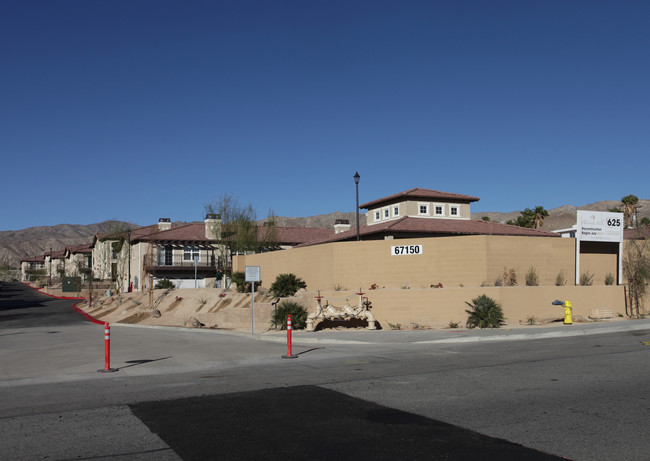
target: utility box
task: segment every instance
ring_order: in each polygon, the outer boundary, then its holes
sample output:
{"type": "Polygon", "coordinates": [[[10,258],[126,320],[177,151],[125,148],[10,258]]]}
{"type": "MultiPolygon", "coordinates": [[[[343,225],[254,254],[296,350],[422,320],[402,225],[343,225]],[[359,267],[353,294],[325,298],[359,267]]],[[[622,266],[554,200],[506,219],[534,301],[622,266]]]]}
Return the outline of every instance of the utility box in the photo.
{"type": "Polygon", "coordinates": [[[70,293],[77,293],[81,291],[82,282],[81,281],[81,277],[62,277],[62,291],[70,293]]]}

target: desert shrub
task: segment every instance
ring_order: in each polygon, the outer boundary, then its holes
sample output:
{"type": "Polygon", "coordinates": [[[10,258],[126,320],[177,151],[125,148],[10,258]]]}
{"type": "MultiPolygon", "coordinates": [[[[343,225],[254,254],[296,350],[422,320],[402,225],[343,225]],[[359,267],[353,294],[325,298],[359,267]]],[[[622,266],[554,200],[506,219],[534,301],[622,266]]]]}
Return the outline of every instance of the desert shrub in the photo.
{"type": "Polygon", "coordinates": [[[301,304],[291,301],[283,301],[273,310],[271,320],[271,327],[278,328],[285,330],[287,326],[287,318],[290,314],[292,318],[292,329],[302,329],[306,327],[307,311],[301,304]]]}
{"type": "Polygon", "coordinates": [[[456,329],[460,328],[461,322],[451,321],[450,321],[447,328],[452,329],[456,329]]]}
{"type": "Polygon", "coordinates": [[[271,284],[270,289],[274,296],[280,297],[293,296],[300,288],[306,288],[306,283],[302,279],[291,273],[283,273],[278,275],[273,283],[271,284]]]}
{"type": "Polygon", "coordinates": [[[515,271],[513,267],[509,269],[505,267],[504,268],[502,276],[502,281],[504,286],[516,286],[518,285],[517,280],[517,276],[515,271]]]}
{"type": "Polygon", "coordinates": [[[535,267],[531,266],[525,275],[525,282],[527,286],[538,286],[539,284],[539,277],[535,267]]]}
{"type": "Polygon", "coordinates": [[[167,279],[161,279],[156,282],[154,289],[174,289],[175,287],[174,283],[171,280],[167,279]]]}
{"type": "Polygon", "coordinates": [[[233,283],[236,284],[236,288],[237,292],[242,293],[247,293],[252,291],[252,284],[245,281],[245,273],[242,271],[232,272],[232,276],[231,278],[233,283]]]}
{"type": "Polygon", "coordinates": [[[567,270],[563,269],[558,272],[558,273],[556,277],[555,285],[558,286],[562,286],[566,285],[567,280],[566,277],[566,271],[567,270]]]}
{"type": "Polygon", "coordinates": [[[466,324],[468,328],[498,328],[505,323],[504,316],[502,310],[501,305],[491,298],[484,294],[472,300],[472,303],[466,302],[470,309],[466,310],[468,317],[466,324]]]}
{"type": "Polygon", "coordinates": [[[588,271],[586,271],[581,274],[580,279],[580,285],[583,286],[590,286],[594,283],[593,282],[594,275],[588,271]]]}
{"type": "Polygon", "coordinates": [[[613,274],[609,272],[605,278],[605,285],[614,285],[615,281],[615,278],[613,274]]]}

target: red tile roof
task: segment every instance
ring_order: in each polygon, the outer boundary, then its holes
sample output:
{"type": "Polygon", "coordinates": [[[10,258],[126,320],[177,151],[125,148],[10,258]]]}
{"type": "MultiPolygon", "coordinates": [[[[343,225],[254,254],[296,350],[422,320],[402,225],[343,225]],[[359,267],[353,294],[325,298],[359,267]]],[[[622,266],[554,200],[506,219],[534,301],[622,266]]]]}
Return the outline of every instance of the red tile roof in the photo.
{"type": "MultiPolygon", "coordinates": [[[[205,224],[201,222],[183,225],[169,230],[156,232],[141,236],[134,240],[154,242],[185,243],[197,242],[198,243],[206,243],[210,241],[205,237],[205,224]]],[[[325,238],[334,234],[334,230],[319,228],[285,227],[275,226],[275,230],[277,234],[277,243],[281,245],[295,245],[321,238],[325,238]]],[[[258,226],[258,239],[262,241],[268,228],[263,226],[258,226]]]]}
{"type": "MultiPolygon", "coordinates": [[[[426,236],[482,235],[500,235],[550,237],[561,237],[556,233],[479,220],[468,220],[404,217],[399,219],[360,228],[360,237],[378,237],[388,235],[405,238],[407,237],[426,236]]],[[[356,239],[356,229],[352,229],[327,238],[308,242],[304,246],[340,241],[356,239]]]]}
{"type": "Polygon", "coordinates": [[[68,253],[74,254],[83,253],[92,253],[92,243],[86,243],[88,244],[74,245],[70,245],[66,246],[65,252],[68,253]]]}
{"type": "Polygon", "coordinates": [[[440,200],[460,202],[464,202],[466,203],[480,201],[478,197],[438,191],[420,188],[415,188],[362,204],[359,208],[366,209],[387,203],[393,203],[397,201],[402,201],[408,199],[416,200],[420,199],[425,200],[440,200]]]}

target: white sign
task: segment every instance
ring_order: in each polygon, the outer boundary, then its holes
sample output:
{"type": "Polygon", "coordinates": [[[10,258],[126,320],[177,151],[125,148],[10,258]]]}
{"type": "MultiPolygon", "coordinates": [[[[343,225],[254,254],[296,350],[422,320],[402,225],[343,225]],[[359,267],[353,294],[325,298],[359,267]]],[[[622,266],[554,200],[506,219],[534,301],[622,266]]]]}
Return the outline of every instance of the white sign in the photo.
{"type": "Polygon", "coordinates": [[[577,239],[584,241],[618,242],[619,243],[623,241],[623,214],[614,212],[599,212],[595,211],[577,210],[577,239]]]}
{"type": "Polygon", "coordinates": [[[261,281],[260,272],[260,266],[246,266],[245,269],[245,281],[248,282],[257,282],[261,281]]]}
{"type": "Polygon", "coordinates": [[[419,255],[423,254],[423,249],[422,245],[404,245],[400,246],[391,246],[391,255],[419,255]]]}

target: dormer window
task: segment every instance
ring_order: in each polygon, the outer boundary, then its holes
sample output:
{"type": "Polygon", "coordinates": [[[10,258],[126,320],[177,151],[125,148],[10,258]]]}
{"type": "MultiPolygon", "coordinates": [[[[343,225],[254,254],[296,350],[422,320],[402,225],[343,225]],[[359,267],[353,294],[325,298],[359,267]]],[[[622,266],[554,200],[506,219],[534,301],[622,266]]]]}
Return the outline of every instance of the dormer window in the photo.
{"type": "Polygon", "coordinates": [[[435,208],[435,215],[438,216],[443,216],[444,214],[444,209],[442,205],[436,205],[435,208]]]}
{"type": "Polygon", "coordinates": [[[380,213],[379,211],[375,211],[375,221],[379,221],[380,219],[380,213]]]}
{"type": "Polygon", "coordinates": [[[397,205],[393,207],[393,216],[395,217],[399,216],[399,205],[398,207],[397,205]]]}
{"type": "Polygon", "coordinates": [[[384,210],[384,218],[388,218],[390,217],[389,214],[389,209],[387,208],[385,209],[384,210]]]}
{"type": "Polygon", "coordinates": [[[422,215],[427,215],[429,214],[428,209],[428,204],[419,204],[418,208],[419,210],[419,214],[422,215]]]}
{"type": "Polygon", "coordinates": [[[459,207],[455,206],[451,206],[450,209],[450,215],[453,217],[458,217],[459,215],[459,207]]]}

